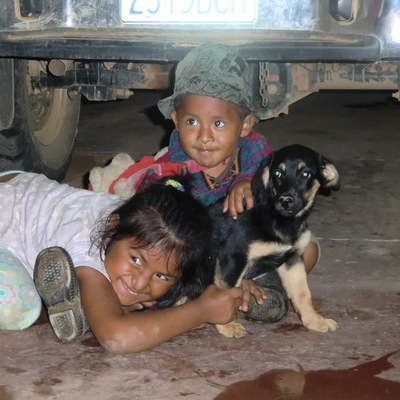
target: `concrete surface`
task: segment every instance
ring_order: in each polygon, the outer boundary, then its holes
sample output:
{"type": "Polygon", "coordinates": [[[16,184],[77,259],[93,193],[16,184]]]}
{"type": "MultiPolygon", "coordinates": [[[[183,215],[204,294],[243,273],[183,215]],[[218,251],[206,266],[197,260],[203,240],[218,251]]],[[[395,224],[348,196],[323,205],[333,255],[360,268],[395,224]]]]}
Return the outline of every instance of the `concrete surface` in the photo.
{"type": "MultiPolygon", "coordinates": [[[[312,147],[334,161],[341,175],[342,189],[331,197],[319,197],[310,222],[311,228],[320,239],[322,248],[322,263],[308,276],[316,307],[323,314],[335,319],[340,325],[339,331],[324,334],[307,331],[300,323],[293,310],[280,322],[268,325],[244,321],[249,334],[242,339],[230,339],[220,336],[212,326],[204,325],[142,354],[112,355],[104,351],[89,332],[77,343],[65,344],[58,342],[44,316],[35,326],[20,332],[0,331],[0,400],[38,399],[143,399],[150,400],[203,399],[256,400],[260,399],[343,400],[400,400],[400,323],[399,232],[400,180],[398,176],[400,141],[400,105],[391,100],[389,93],[332,93],[326,92],[313,95],[292,106],[288,116],[258,124],[257,129],[265,133],[275,147],[298,142],[312,147]]],[[[79,187],[85,173],[119,151],[128,151],[135,159],[158,150],[170,127],[165,125],[150,106],[156,103],[157,95],[139,92],[133,99],[121,103],[84,105],[76,147],[66,181],[79,187]]]]}

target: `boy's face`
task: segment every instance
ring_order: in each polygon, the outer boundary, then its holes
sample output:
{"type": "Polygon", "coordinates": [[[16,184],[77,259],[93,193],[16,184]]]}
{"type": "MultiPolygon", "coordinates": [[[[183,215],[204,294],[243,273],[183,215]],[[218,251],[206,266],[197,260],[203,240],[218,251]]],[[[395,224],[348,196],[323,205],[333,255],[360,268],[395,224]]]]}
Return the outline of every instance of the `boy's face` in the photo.
{"type": "Polygon", "coordinates": [[[204,167],[209,175],[216,177],[222,172],[225,167],[224,161],[228,159],[234,152],[238,144],[239,138],[247,135],[250,131],[254,122],[254,117],[251,113],[243,119],[239,107],[230,102],[201,95],[188,94],[183,97],[180,108],[171,112],[171,117],[174,122],[179,135],[180,143],[185,153],[199,164],[204,167]]]}

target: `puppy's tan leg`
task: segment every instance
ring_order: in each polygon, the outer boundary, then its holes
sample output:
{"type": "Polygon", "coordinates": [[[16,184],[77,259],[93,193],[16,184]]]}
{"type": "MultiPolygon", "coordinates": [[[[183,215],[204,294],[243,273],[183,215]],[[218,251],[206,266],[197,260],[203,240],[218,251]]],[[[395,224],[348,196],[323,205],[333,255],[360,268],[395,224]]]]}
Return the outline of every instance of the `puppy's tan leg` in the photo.
{"type": "MultiPolygon", "coordinates": [[[[236,338],[240,338],[246,335],[246,331],[244,327],[240,324],[234,321],[232,321],[226,324],[215,324],[216,328],[219,333],[227,337],[236,338]]],[[[229,288],[227,284],[223,281],[222,274],[221,275],[219,262],[217,262],[216,268],[216,272],[214,278],[214,282],[219,288],[224,289],[229,288]]],[[[240,283],[243,277],[240,277],[236,286],[240,286],[240,283]]]]}
{"type": "Polygon", "coordinates": [[[216,327],[216,328],[219,333],[227,337],[234,338],[240,338],[245,336],[246,335],[246,331],[244,327],[240,324],[236,322],[233,321],[227,324],[223,325],[218,324],[214,326],[216,327]]]}
{"type": "Polygon", "coordinates": [[[338,325],[334,320],[325,318],[315,311],[312,301],[311,293],[308,284],[303,261],[300,261],[288,267],[284,264],[278,268],[278,272],[281,278],[283,286],[287,292],[288,296],[291,300],[294,308],[301,318],[303,325],[309,329],[321,332],[333,331],[337,329],[338,325]]]}

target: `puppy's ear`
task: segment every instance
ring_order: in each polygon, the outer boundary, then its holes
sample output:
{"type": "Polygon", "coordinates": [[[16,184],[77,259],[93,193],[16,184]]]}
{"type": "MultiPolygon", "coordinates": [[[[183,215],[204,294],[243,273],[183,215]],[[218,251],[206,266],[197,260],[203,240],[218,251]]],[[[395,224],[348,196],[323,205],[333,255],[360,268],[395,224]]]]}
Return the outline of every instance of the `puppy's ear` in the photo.
{"type": "Polygon", "coordinates": [[[267,200],[267,193],[268,195],[267,189],[269,181],[270,175],[270,167],[274,158],[274,153],[269,154],[261,163],[256,172],[251,182],[251,186],[254,202],[255,205],[265,203],[267,200]]]}
{"type": "Polygon", "coordinates": [[[321,155],[320,166],[320,170],[322,178],[322,182],[321,183],[323,188],[328,188],[334,190],[339,190],[340,186],[340,179],[339,174],[335,166],[326,158],[322,156],[321,155]]]}

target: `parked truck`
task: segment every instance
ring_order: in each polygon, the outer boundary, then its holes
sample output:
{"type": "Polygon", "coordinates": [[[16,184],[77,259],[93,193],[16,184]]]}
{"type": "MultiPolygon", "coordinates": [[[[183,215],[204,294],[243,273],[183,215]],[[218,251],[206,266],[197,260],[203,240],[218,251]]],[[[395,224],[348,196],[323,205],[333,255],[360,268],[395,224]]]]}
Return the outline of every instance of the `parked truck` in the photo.
{"type": "Polygon", "coordinates": [[[254,102],[264,120],[287,112],[291,104],[314,92],[324,89],[370,89],[391,90],[394,97],[399,97],[400,27],[400,0],[62,0],[0,0],[0,170],[17,169],[40,172],[60,181],[64,176],[76,137],[82,96],[91,101],[108,101],[128,98],[137,89],[167,89],[171,87],[174,67],[194,46],[209,42],[234,45],[251,66],[254,102]]]}

